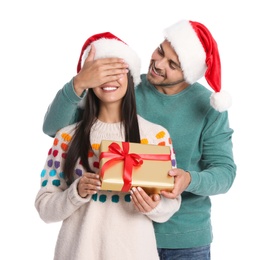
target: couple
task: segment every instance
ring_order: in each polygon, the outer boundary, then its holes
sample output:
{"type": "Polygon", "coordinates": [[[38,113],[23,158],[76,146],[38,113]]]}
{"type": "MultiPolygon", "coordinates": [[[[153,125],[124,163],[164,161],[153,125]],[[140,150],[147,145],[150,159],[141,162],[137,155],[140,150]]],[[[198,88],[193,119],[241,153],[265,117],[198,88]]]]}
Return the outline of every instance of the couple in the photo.
{"type": "Polygon", "coordinates": [[[221,92],[220,60],[216,42],[206,27],[200,23],[183,20],[164,30],[165,39],[153,53],[147,75],[142,75],[139,83],[139,61],[135,54],[128,46],[111,34],[107,33],[92,36],[85,43],[82,49],[76,76],[59,91],[47,112],[43,127],[45,133],[55,138],[42,174],[41,187],[34,204],[45,222],[63,221],[56,248],[55,259],[210,259],[210,245],[212,241],[211,214],[211,202],[209,196],[227,192],[234,181],[236,170],[232,150],[232,137],[233,131],[229,126],[227,108],[230,100],[221,92]],[[98,148],[99,141],[103,138],[140,142],[146,138],[149,143],[157,144],[163,141],[173,149],[172,155],[176,155],[177,166],[168,172],[175,178],[175,187],[171,192],[161,191],[161,197],[156,194],[149,196],[141,189],[133,188],[129,194],[101,191],[97,172],[98,148]],[[197,82],[203,75],[215,93],[213,93],[197,82]],[[165,131],[164,141],[155,138],[157,131],[165,131]],[[89,257],[95,250],[97,257],[89,257]],[[136,108],[135,103],[134,89],[136,97],[136,108]]]}

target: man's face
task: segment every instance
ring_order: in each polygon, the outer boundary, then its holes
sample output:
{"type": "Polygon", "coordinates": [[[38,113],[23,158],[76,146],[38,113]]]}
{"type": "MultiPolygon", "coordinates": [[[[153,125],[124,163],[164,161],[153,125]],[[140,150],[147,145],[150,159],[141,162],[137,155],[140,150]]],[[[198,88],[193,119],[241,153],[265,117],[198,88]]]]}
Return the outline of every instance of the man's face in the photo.
{"type": "Polygon", "coordinates": [[[148,81],[153,85],[158,88],[173,87],[188,85],[188,84],[184,82],[184,78],[182,69],[178,57],[176,53],[169,42],[166,39],[153,53],[151,59],[149,69],[147,76],[148,81]]]}

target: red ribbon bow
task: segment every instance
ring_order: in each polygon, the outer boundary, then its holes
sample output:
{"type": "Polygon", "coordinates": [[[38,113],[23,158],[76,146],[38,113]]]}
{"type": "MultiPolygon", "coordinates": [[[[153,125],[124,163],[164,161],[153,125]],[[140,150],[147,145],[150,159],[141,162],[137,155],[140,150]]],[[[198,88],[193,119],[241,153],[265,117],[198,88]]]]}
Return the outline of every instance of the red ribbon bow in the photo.
{"type": "Polygon", "coordinates": [[[132,170],[134,166],[141,166],[143,163],[143,159],[152,160],[171,160],[171,159],[170,155],[166,154],[144,154],[140,155],[133,153],[129,153],[129,142],[122,142],[122,149],[117,143],[113,142],[108,146],[109,150],[109,152],[102,152],[100,155],[100,160],[103,158],[112,158],[108,161],[102,166],[100,174],[101,178],[103,178],[105,171],[109,166],[115,162],[123,160],[124,161],[124,165],[123,178],[124,184],[121,190],[122,191],[124,192],[129,191],[130,187],[131,189],[132,177],[132,170]]]}

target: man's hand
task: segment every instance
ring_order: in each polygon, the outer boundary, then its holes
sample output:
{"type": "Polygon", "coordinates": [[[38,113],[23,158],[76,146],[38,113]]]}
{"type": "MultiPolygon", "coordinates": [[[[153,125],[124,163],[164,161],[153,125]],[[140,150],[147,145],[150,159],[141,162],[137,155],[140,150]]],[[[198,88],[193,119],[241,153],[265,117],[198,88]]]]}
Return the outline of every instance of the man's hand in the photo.
{"type": "Polygon", "coordinates": [[[108,82],[116,81],[128,73],[128,66],[123,59],[117,58],[105,58],[94,60],[95,55],[96,51],[95,46],[91,43],[91,49],[81,69],[78,74],[74,78],[74,88],[77,95],[80,96],[83,92],[85,90],[89,88],[94,88],[108,82]]]}
{"type": "Polygon", "coordinates": [[[173,176],[175,180],[174,181],[174,186],[173,190],[169,192],[167,191],[161,191],[161,195],[162,195],[167,198],[174,199],[178,196],[187,188],[190,183],[191,179],[190,173],[181,169],[177,168],[173,169],[171,169],[168,174],[171,176],[173,176]]]}

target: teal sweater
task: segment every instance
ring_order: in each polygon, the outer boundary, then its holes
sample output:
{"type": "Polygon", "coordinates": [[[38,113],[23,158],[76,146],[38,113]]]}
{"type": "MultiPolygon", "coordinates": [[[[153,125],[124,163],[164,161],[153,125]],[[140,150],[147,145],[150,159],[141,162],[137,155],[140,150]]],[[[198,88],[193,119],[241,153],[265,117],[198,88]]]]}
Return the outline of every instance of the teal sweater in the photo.
{"type": "MultiPolygon", "coordinates": [[[[177,167],[189,171],[191,175],[191,182],[186,191],[182,193],[182,202],[180,210],[166,223],[154,223],[155,230],[158,248],[188,248],[209,245],[212,241],[211,210],[211,203],[210,196],[225,193],[229,190],[233,183],[236,173],[236,166],[234,162],[232,150],[232,137],[233,131],[229,126],[228,116],[227,112],[219,113],[210,106],[210,99],[211,92],[199,83],[195,83],[176,95],[166,95],[159,92],[146,80],[146,75],[142,75],[142,82],[136,89],[137,111],[141,116],[150,121],[161,125],[168,129],[172,139],[177,161],[177,167]]],[[[73,83],[71,79],[58,93],[46,113],[43,127],[43,131],[50,136],[54,136],[56,131],[67,125],[75,122],[80,112],[77,105],[82,99],[76,95],[73,89],[73,83]]]]}

